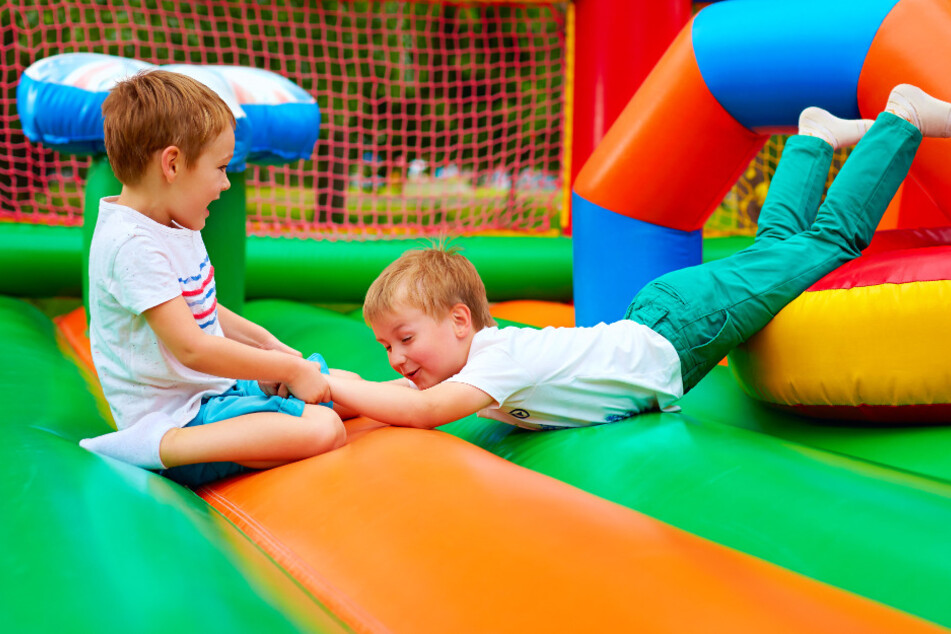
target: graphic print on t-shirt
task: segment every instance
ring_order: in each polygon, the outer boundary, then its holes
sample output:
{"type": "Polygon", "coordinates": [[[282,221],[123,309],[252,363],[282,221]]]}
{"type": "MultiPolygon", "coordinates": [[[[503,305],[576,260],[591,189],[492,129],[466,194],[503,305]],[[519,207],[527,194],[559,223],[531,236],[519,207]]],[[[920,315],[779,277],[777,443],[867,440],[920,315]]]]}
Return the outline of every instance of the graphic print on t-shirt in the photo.
{"type": "Polygon", "coordinates": [[[202,329],[210,328],[217,322],[217,304],[214,277],[214,268],[210,263],[210,259],[207,255],[198,267],[197,274],[178,278],[182,288],[182,293],[195,319],[202,329]]]}

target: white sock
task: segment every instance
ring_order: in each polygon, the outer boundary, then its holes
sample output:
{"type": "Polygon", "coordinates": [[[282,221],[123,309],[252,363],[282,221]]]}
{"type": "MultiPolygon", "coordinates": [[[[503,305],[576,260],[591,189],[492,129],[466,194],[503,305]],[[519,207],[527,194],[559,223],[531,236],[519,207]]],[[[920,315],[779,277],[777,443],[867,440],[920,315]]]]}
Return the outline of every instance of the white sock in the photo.
{"type": "Polygon", "coordinates": [[[824,109],[816,107],[809,107],[802,111],[799,120],[799,135],[812,136],[822,139],[837,149],[838,148],[853,145],[858,142],[871,126],[874,121],[866,119],[843,119],[836,117],[824,109]]]}
{"type": "Polygon", "coordinates": [[[161,440],[168,431],[179,426],[174,420],[165,414],[153,412],[126,429],[109,433],[93,438],[81,440],[79,444],[86,449],[142,468],[155,470],[166,468],[160,459],[159,450],[161,440]]]}
{"type": "Polygon", "coordinates": [[[919,88],[908,84],[902,84],[895,87],[890,94],[885,110],[902,118],[916,126],[925,137],[951,137],[951,103],[940,100],[929,95],[919,88]]]}

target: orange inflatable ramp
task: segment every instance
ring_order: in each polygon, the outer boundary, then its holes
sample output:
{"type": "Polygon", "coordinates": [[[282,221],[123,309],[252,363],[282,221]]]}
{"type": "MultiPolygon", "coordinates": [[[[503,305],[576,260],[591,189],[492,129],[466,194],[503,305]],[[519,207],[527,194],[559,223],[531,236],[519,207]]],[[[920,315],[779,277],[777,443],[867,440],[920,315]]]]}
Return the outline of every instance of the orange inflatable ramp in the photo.
{"type": "Polygon", "coordinates": [[[93,363],[90,344],[87,332],[86,312],[84,308],[80,307],[64,315],[58,316],[52,319],[59,333],[83,367],[95,373],[95,368],[93,363]]]}
{"type": "Polygon", "coordinates": [[[493,304],[490,308],[490,312],[493,317],[499,319],[504,319],[532,326],[541,327],[551,326],[556,327],[573,327],[575,323],[573,306],[568,304],[538,300],[512,300],[493,304]]]}
{"type": "Polygon", "coordinates": [[[350,444],[338,450],[290,465],[225,481],[200,489],[199,494],[241,528],[349,626],[365,632],[661,632],[722,631],[737,632],[934,632],[943,630],[918,619],[692,535],[538,473],[517,466],[457,438],[438,431],[375,427],[371,421],[356,419],[350,444]]]}

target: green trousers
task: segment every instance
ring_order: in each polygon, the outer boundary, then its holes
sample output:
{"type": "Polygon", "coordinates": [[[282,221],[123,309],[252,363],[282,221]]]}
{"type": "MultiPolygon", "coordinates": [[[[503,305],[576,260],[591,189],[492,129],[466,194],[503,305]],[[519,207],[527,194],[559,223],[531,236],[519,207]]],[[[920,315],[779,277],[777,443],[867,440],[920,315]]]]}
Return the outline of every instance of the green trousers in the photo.
{"type": "Polygon", "coordinates": [[[753,245],[729,257],[665,274],[645,286],[632,301],[624,317],[648,326],[672,342],[679,355],[685,393],[695,386],[728,352],[764,327],[776,313],[826,274],[858,256],[869,243],[886,208],[908,172],[921,139],[920,130],[894,115],[883,112],[852,152],[827,192],[825,200],[819,205],[831,163],[832,147],[820,139],[795,135],[788,140],[759,218],[759,228],[753,245]]]}

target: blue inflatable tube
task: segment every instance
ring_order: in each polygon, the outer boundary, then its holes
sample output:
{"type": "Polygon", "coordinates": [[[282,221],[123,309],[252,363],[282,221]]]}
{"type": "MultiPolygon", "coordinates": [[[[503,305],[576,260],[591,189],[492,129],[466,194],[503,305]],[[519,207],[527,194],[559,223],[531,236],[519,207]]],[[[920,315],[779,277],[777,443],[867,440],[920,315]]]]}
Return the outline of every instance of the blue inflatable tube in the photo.
{"type": "Polygon", "coordinates": [[[698,66],[711,93],[736,120],[752,131],[796,125],[799,113],[807,106],[820,106],[843,118],[860,118],[856,95],[859,76],[872,41],[883,21],[898,0],[862,0],[858,2],[837,2],[824,0],[772,1],[752,0],[734,0],[708,6],[695,17],[692,40],[698,66]]]}
{"type": "Polygon", "coordinates": [[[620,215],[595,204],[574,193],[572,198],[573,224],[575,322],[580,326],[591,326],[603,321],[609,322],[621,319],[628,305],[638,290],[653,279],[666,272],[699,263],[702,255],[702,230],[687,232],[661,226],[620,215]],[[604,262],[609,257],[613,266],[605,267],[604,262]]]}
{"type": "Polygon", "coordinates": [[[267,70],[236,66],[173,64],[157,67],[142,61],[95,53],[66,53],[39,60],[26,69],[17,88],[18,111],[24,133],[29,139],[62,152],[85,155],[103,155],[105,151],[101,105],[117,82],[142,70],[160,68],[190,76],[211,88],[228,104],[236,119],[234,156],[228,166],[228,172],[240,172],[246,169],[246,161],[264,164],[281,164],[311,157],[319,135],[320,113],[318,105],[311,95],[282,76],[267,70]]]}

